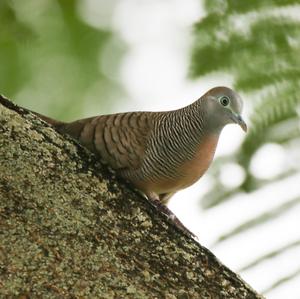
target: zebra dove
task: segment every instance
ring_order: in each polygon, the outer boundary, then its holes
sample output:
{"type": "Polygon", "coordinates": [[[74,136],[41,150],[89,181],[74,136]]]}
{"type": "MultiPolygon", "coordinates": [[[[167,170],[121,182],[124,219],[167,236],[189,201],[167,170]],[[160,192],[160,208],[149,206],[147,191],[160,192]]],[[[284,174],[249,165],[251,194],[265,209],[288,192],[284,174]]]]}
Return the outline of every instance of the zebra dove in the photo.
{"type": "Polygon", "coordinates": [[[193,184],[205,173],[212,161],[221,131],[226,124],[233,123],[240,125],[243,130],[247,132],[247,126],[241,116],[243,102],[239,95],[231,89],[226,87],[214,87],[192,104],[177,110],[161,112],[131,112],[97,116],[83,119],[68,123],[55,120],[35,112],[41,118],[55,127],[59,132],[68,134],[77,140],[83,145],[99,156],[100,160],[116,170],[117,174],[132,183],[136,188],[140,190],[149,198],[159,200],[164,203],[176,192],[193,184]]]}

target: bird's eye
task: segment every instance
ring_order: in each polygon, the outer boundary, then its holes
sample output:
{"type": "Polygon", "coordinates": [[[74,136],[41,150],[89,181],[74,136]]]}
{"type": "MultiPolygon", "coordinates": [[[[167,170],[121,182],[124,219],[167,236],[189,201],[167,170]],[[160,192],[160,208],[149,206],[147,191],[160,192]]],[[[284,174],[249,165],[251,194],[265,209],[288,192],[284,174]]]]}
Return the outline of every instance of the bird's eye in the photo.
{"type": "Polygon", "coordinates": [[[228,106],[230,102],[230,99],[226,96],[224,96],[220,98],[220,103],[224,106],[228,106]]]}

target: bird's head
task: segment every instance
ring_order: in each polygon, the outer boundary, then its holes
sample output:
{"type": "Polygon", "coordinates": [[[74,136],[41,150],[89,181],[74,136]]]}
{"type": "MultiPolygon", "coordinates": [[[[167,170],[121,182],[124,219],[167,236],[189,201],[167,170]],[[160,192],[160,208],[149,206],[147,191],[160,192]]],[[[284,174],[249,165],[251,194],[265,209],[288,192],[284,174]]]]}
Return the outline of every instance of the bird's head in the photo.
{"type": "Polygon", "coordinates": [[[227,124],[234,123],[238,124],[246,133],[247,129],[247,126],[241,115],[243,107],[243,102],[240,96],[236,92],[229,88],[225,87],[216,87],[211,89],[204,95],[205,101],[207,108],[207,112],[212,125],[216,125],[222,128],[227,124]]]}

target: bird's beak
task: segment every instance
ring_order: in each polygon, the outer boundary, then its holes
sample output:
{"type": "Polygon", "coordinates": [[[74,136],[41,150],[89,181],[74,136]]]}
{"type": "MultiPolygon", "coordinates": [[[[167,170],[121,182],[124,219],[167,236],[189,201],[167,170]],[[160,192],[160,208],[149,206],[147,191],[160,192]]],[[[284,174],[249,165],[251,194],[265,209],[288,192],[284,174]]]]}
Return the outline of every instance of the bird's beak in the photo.
{"type": "Polygon", "coordinates": [[[247,132],[247,126],[245,122],[240,115],[236,114],[232,114],[232,115],[231,119],[236,123],[242,128],[244,132],[247,132]]]}

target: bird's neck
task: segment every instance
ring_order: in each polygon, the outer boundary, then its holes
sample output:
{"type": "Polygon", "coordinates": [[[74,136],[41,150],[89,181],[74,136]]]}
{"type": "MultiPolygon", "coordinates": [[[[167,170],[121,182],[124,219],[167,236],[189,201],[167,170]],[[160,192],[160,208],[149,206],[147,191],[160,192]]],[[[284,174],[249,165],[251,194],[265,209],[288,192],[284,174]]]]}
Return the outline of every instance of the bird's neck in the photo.
{"type": "Polygon", "coordinates": [[[214,137],[217,141],[222,128],[214,127],[210,125],[209,115],[203,104],[200,99],[198,101],[186,107],[173,111],[168,112],[164,115],[164,119],[165,127],[170,129],[163,131],[166,133],[165,140],[169,140],[172,145],[172,148],[176,149],[179,152],[187,157],[193,157],[195,153],[201,144],[201,143],[206,142],[206,137],[214,137]]]}
{"type": "Polygon", "coordinates": [[[208,105],[201,98],[195,102],[183,108],[171,112],[172,122],[174,124],[180,124],[175,126],[179,133],[186,131],[190,133],[190,137],[196,141],[200,143],[204,136],[212,135],[219,136],[224,126],[223,124],[218,125],[217,120],[213,117],[209,111],[208,105]]]}

